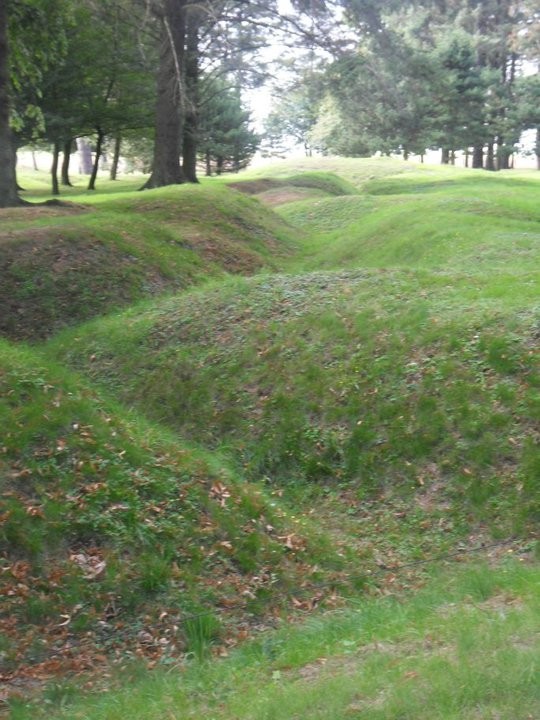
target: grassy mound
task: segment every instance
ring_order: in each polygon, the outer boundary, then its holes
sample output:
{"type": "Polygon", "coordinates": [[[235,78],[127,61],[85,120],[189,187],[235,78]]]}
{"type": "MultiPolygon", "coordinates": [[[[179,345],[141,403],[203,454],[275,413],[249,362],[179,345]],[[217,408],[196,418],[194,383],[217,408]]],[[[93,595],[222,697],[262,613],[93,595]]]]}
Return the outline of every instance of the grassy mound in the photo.
{"type": "Polygon", "coordinates": [[[350,184],[357,190],[362,188],[367,183],[375,179],[403,173],[407,174],[416,170],[418,166],[401,160],[388,158],[373,158],[367,159],[332,157],[296,157],[290,159],[276,160],[271,164],[254,169],[248,169],[242,177],[253,180],[264,178],[274,180],[286,180],[293,176],[309,174],[331,174],[350,184]]]}
{"type": "Polygon", "coordinates": [[[351,183],[332,172],[312,171],[292,175],[281,179],[277,178],[261,178],[250,180],[227,182],[228,186],[250,195],[260,195],[275,190],[289,187],[310,189],[319,191],[323,194],[338,196],[356,194],[357,190],[351,183]]]}
{"type": "Polygon", "coordinates": [[[13,339],[39,339],[54,333],[60,328],[132,303],[141,298],[176,291],[212,276],[216,277],[228,273],[250,274],[264,267],[272,267],[292,248],[290,229],[276,216],[245,196],[218,185],[210,187],[184,187],[101,198],[93,207],[77,205],[72,208],[39,207],[2,211],[0,237],[0,271],[3,277],[0,292],[0,334],[13,339]]]}
{"type": "Polygon", "coordinates": [[[224,447],[254,477],[266,476],[283,483],[299,480],[350,483],[363,495],[390,488],[410,488],[427,483],[444,491],[448,501],[472,514],[516,526],[539,513],[537,428],[539,375],[537,302],[540,278],[532,263],[538,256],[538,210],[533,200],[538,185],[533,178],[514,184],[504,176],[497,181],[475,175],[473,198],[469,176],[425,171],[371,181],[366,190],[385,193],[347,196],[287,205],[282,210],[298,227],[320,226],[349,222],[333,232],[303,236],[303,265],[331,267],[331,271],[232,282],[93,324],[59,339],[52,349],[61,358],[154,418],[209,447],[224,447]],[[443,189],[423,193],[421,188],[441,180],[443,189]],[[365,270],[338,270],[347,264],[365,270]]]}
{"type": "Polygon", "coordinates": [[[338,269],[344,267],[421,267],[481,273],[530,272],[527,282],[533,282],[538,260],[540,232],[540,213],[537,200],[540,184],[533,174],[515,179],[509,177],[473,176],[434,174],[424,171],[366,183],[364,194],[358,196],[322,199],[317,202],[307,201],[284,205],[279,211],[286,220],[306,232],[307,240],[297,265],[298,269],[338,269]]]}
{"type": "Polygon", "coordinates": [[[306,199],[323,198],[329,196],[342,196],[356,194],[357,190],[352,184],[333,173],[312,171],[293,175],[282,179],[274,178],[261,178],[230,183],[228,185],[249,195],[255,195],[264,203],[272,206],[306,199]]]}
{"type": "MultiPolygon", "coordinates": [[[[0,651],[9,664],[47,661],[55,652],[79,654],[84,642],[125,657],[127,651],[172,662],[185,647],[193,651],[219,633],[219,620],[234,615],[246,624],[285,597],[302,610],[315,607],[328,583],[375,589],[378,571],[513,532],[534,539],[540,512],[538,417],[540,413],[538,233],[537,183],[531,174],[509,177],[412,167],[404,163],[323,159],[318,172],[295,181],[290,165],[260,176],[252,172],[248,193],[236,191],[220,180],[198,187],[96,197],[92,209],[39,209],[31,222],[18,210],[6,217],[0,249],[27,243],[25,259],[47,249],[46,292],[38,292],[20,270],[3,302],[23,291],[41,314],[56,306],[54,277],[66,306],[65,267],[74,293],[57,322],[46,318],[47,331],[128,302],[131,307],[60,332],[36,352],[0,344],[0,422],[10,430],[0,444],[2,589],[7,600],[0,651]],[[187,287],[181,294],[134,303],[139,297],[187,287]],[[248,194],[276,203],[287,224],[248,194]],[[341,183],[328,175],[341,169],[348,181],[341,183]],[[283,272],[243,277],[264,268],[283,272]],[[330,532],[335,548],[331,550],[321,527],[330,532]],[[87,302],[69,315],[79,296],[87,302]],[[294,501],[296,519],[284,509],[294,501]],[[194,611],[195,626],[182,621],[194,611]],[[92,257],[91,270],[78,259],[92,257]]],[[[402,581],[394,576],[386,590],[395,592],[402,581]]],[[[219,642],[239,639],[226,629],[219,642]]]]}
{"type": "Polygon", "coordinates": [[[179,443],[163,431],[111,407],[77,378],[32,352],[0,341],[0,424],[5,429],[0,450],[0,591],[3,597],[0,626],[3,673],[26,662],[54,670],[53,658],[93,663],[97,654],[125,647],[155,657],[180,651],[211,626],[213,634],[219,634],[219,622],[211,612],[191,638],[181,620],[187,614],[210,608],[246,620],[285,598],[288,588],[317,580],[318,567],[332,567],[339,560],[322,536],[312,536],[259,487],[245,483],[217,458],[179,443]]]}
{"type": "Polygon", "coordinates": [[[58,339],[52,348],[59,358],[83,372],[131,405],[208,447],[226,447],[253,477],[267,476],[277,483],[299,480],[351,483],[362,493],[429,484],[439,488],[460,506],[494,519],[500,512],[509,519],[538,511],[538,449],[536,445],[539,384],[536,317],[530,308],[506,306],[506,298],[490,298],[490,284],[476,278],[393,271],[359,271],[286,276],[239,281],[163,302],[150,309],[131,312],[93,324],[58,339]]]}

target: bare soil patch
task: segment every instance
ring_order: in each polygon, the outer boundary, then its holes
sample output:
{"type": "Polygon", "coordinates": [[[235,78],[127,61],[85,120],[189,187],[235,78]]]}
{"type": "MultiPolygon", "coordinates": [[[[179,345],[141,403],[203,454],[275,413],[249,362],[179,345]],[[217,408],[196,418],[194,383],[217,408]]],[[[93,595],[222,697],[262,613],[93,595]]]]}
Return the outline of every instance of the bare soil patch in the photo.
{"type": "Polygon", "coordinates": [[[269,206],[275,206],[304,200],[309,197],[313,197],[315,191],[311,188],[305,188],[289,186],[284,186],[286,187],[268,190],[258,195],[259,199],[265,204],[269,206]]]}
{"type": "Polygon", "coordinates": [[[6,222],[15,221],[22,221],[27,222],[44,218],[50,218],[68,215],[77,215],[91,211],[89,206],[72,203],[64,203],[60,205],[45,205],[41,204],[21,206],[22,207],[0,209],[0,226],[6,222]]]}
{"type": "Polygon", "coordinates": [[[278,180],[266,178],[263,179],[239,182],[229,184],[228,187],[232,188],[249,195],[257,195],[272,189],[283,187],[284,183],[278,180]]]}
{"type": "Polygon", "coordinates": [[[227,271],[236,274],[252,274],[263,266],[262,257],[256,253],[252,252],[247,248],[243,248],[237,243],[232,243],[221,236],[210,237],[205,233],[201,233],[194,228],[187,230],[183,229],[182,233],[185,239],[184,246],[194,251],[203,258],[222,267],[227,271]]]}

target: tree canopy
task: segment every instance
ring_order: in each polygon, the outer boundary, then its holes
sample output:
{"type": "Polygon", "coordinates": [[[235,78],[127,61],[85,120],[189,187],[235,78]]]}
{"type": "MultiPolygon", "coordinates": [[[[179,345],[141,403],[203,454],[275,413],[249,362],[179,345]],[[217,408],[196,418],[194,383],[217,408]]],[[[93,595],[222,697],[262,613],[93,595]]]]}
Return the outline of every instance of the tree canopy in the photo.
{"type": "Polygon", "coordinates": [[[6,0],[0,13],[0,206],[20,203],[15,176],[16,149],[39,139],[53,147],[53,191],[58,192],[57,170],[59,153],[64,152],[63,181],[69,183],[68,164],[74,138],[93,136],[96,160],[89,188],[94,188],[99,157],[106,142],[114,140],[116,157],[124,134],[138,133],[154,143],[149,187],[197,180],[197,165],[204,160],[208,170],[240,169],[254,152],[258,143],[243,102],[246,91],[266,81],[273,71],[280,78],[279,98],[270,110],[266,128],[265,150],[277,152],[287,136],[303,144],[307,151],[353,155],[380,153],[423,154],[427,148],[440,148],[443,162],[451,162],[457,151],[464,151],[474,167],[507,168],[524,129],[534,129],[540,138],[538,67],[540,60],[540,14],[532,1],[496,0],[325,0],[292,2],[286,12],[278,1],[245,3],[238,0],[117,0],[6,0]],[[277,41],[290,52],[287,75],[270,68],[264,49],[277,41]]]}
{"type": "Polygon", "coordinates": [[[268,141],[279,151],[280,138],[295,137],[306,147],[314,147],[325,153],[348,155],[368,155],[374,153],[422,154],[428,149],[440,149],[442,162],[451,162],[457,151],[463,151],[473,166],[494,170],[508,167],[523,130],[540,128],[533,108],[540,105],[537,90],[540,15],[531,3],[517,3],[507,0],[482,2],[467,0],[390,0],[378,3],[343,0],[340,5],[344,42],[338,47],[320,41],[318,56],[325,57],[322,73],[304,74],[300,86],[297,75],[290,80],[289,92],[283,94],[268,122],[268,141]],[[310,96],[316,99],[303,106],[310,96]]]}

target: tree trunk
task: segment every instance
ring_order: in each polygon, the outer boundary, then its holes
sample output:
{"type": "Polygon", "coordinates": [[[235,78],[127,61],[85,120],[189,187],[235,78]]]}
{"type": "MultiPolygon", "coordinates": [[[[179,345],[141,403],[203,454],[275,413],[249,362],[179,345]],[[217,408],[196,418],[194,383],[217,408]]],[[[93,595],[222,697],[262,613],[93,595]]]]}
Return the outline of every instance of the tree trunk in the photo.
{"type": "Polygon", "coordinates": [[[234,149],[233,162],[233,171],[237,174],[240,170],[240,164],[239,149],[238,142],[236,142],[235,145],[234,149]]]}
{"type": "Polygon", "coordinates": [[[197,150],[198,113],[199,99],[198,94],[199,72],[199,55],[198,38],[200,18],[198,6],[194,6],[187,12],[185,68],[186,108],[183,129],[182,164],[182,169],[187,181],[191,183],[198,183],[196,172],[197,150]]]}
{"type": "Polygon", "coordinates": [[[483,169],[484,150],[482,145],[476,145],[473,147],[472,160],[472,169],[483,169]]]}
{"type": "Polygon", "coordinates": [[[424,164],[425,160],[425,156],[424,153],[421,153],[420,158],[421,164],[424,164]]]}
{"type": "Polygon", "coordinates": [[[470,155],[469,150],[467,147],[464,153],[464,162],[465,168],[468,168],[469,166],[469,157],[470,155]]]}
{"type": "Polygon", "coordinates": [[[496,171],[495,159],[494,148],[494,142],[488,143],[486,160],[486,164],[485,169],[491,171],[496,171]]]}
{"type": "Polygon", "coordinates": [[[9,91],[10,87],[9,68],[9,57],[7,31],[7,3],[3,0],[0,3],[0,207],[10,207],[22,204],[22,200],[18,196],[16,177],[16,154],[9,122],[9,91]]]}
{"type": "Polygon", "coordinates": [[[450,155],[449,150],[448,148],[442,148],[441,151],[441,164],[445,164],[443,165],[449,164],[450,155]]]}
{"type": "Polygon", "coordinates": [[[537,128],[536,133],[535,151],[536,157],[537,170],[540,171],[540,128],[537,128]]]}
{"type": "Polygon", "coordinates": [[[59,142],[54,142],[53,149],[53,159],[51,169],[52,193],[54,196],[58,196],[60,193],[59,189],[58,174],[59,156],[61,151],[61,147],[59,142]]]}
{"type": "Polygon", "coordinates": [[[67,186],[72,186],[69,177],[69,168],[71,156],[72,143],[71,139],[65,143],[63,147],[63,160],[61,168],[61,181],[62,185],[67,186]]]}
{"type": "Polygon", "coordinates": [[[91,175],[93,166],[92,161],[91,151],[90,147],[85,139],[81,138],[77,138],[76,142],[79,155],[79,170],[80,174],[91,175]]]}
{"type": "Polygon", "coordinates": [[[456,160],[456,155],[455,150],[452,149],[450,153],[450,161],[451,165],[455,166],[456,160]]]}
{"type": "Polygon", "coordinates": [[[497,155],[497,166],[499,170],[510,169],[510,159],[512,155],[511,149],[504,144],[504,139],[502,136],[498,138],[497,155]]]}
{"type": "Polygon", "coordinates": [[[110,180],[114,182],[117,178],[121,146],[121,135],[122,134],[118,133],[115,138],[115,142],[114,146],[113,157],[110,172],[110,180]]]}
{"type": "Polygon", "coordinates": [[[184,78],[185,7],[187,0],[164,0],[164,12],[161,24],[161,37],[159,67],[157,77],[157,96],[155,114],[155,134],[152,173],[144,188],[151,188],[186,182],[180,163],[182,118],[184,111],[184,78]]]}
{"type": "Polygon", "coordinates": [[[36,155],[34,150],[32,150],[31,154],[32,158],[33,168],[36,172],[37,171],[39,170],[37,162],[36,155]]]}
{"type": "Polygon", "coordinates": [[[216,173],[217,175],[221,175],[223,171],[224,158],[222,156],[218,156],[216,159],[216,173]]]}
{"type": "Polygon", "coordinates": [[[206,176],[210,177],[212,175],[211,160],[210,153],[207,149],[205,156],[206,176]]]}
{"type": "Polygon", "coordinates": [[[92,172],[88,186],[88,190],[95,190],[95,185],[99,166],[99,162],[102,154],[102,150],[104,137],[104,133],[100,127],[97,128],[97,141],[94,162],[92,172]]]}
{"type": "Polygon", "coordinates": [[[192,183],[198,183],[196,172],[196,162],[197,158],[196,143],[196,123],[193,116],[188,115],[185,122],[183,138],[183,149],[182,154],[183,158],[182,169],[186,181],[192,183]]]}

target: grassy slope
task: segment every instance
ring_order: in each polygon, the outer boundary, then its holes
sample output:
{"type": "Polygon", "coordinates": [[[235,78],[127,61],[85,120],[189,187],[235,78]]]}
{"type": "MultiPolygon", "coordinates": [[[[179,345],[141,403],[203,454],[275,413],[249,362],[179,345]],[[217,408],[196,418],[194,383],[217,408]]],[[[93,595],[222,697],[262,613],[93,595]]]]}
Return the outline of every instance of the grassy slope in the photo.
{"type": "MultiPolygon", "coordinates": [[[[4,342],[0,346],[1,424],[10,430],[3,438],[0,459],[1,503],[2,594],[9,599],[0,618],[5,635],[0,651],[4,671],[37,664],[47,673],[61,636],[66,642],[60,654],[65,662],[69,642],[83,643],[83,663],[92,664],[101,624],[105,623],[108,647],[120,643],[132,651],[142,652],[135,629],[168,606],[169,625],[187,611],[223,602],[237,621],[267,613],[273,604],[307,592],[325,567],[332,575],[344,563],[320,532],[298,525],[263,488],[249,485],[219,454],[209,454],[183,443],[117,405],[38,353],[4,342]],[[114,622],[108,622],[113,605],[114,622]]],[[[6,267],[2,294],[4,331],[22,338],[47,335],[64,325],[151,291],[149,282],[157,275],[156,292],[228,272],[248,272],[281,259],[292,249],[290,228],[257,202],[216,182],[204,188],[170,188],[157,192],[70,196],[77,203],[68,207],[41,207],[3,212],[3,257],[6,267]],[[123,280],[128,280],[130,293],[125,292],[123,280]],[[83,205],[91,197],[94,206],[83,205]]],[[[175,647],[190,646],[183,627],[175,647]]],[[[159,648],[151,645],[149,652],[159,658],[159,648]]],[[[346,185],[333,177],[332,187],[346,185]]]]}
{"type": "Polygon", "coordinates": [[[533,175],[494,177],[424,170],[381,180],[373,180],[364,184],[361,199],[349,198],[344,203],[341,198],[310,202],[289,204],[280,211],[287,220],[315,233],[315,238],[306,246],[299,262],[303,268],[380,267],[422,267],[435,269],[504,275],[504,271],[522,273],[536,270],[540,214],[537,199],[539,181],[533,175]]]}
{"type": "Polygon", "coordinates": [[[52,351],[126,402],[142,408],[150,416],[211,447],[226,447],[251,477],[287,483],[300,480],[351,483],[360,496],[389,489],[434,486],[459,510],[515,530],[538,513],[538,313],[538,211],[534,198],[539,184],[533,175],[517,180],[425,170],[367,182],[362,195],[305,201],[284,206],[286,218],[305,230],[312,212],[313,234],[304,234],[303,260],[293,260],[294,274],[227,282],[207,292],[196,292],[81,328],[54,341],[52,351]],[[299,263],[330,270],[298,274],[299,263]],[[340,228],[328,234],[314,231],[325,223],[340,228]]]}
{"type": "Polygon", "coordinates": [[[221,185],[171,188],[157,192],[110,194],[94,197],[94,206],[81,205],[89,199],[74,195],[68,197],[76,203],[73,207],[41,207],[2,211],[0,237],[0,271],[2,275],[0,294],[0,334],[16,339],[33,339],[46,337],[60,328],[132,303],[142,298],[176,291],[211,277],[222,277],[225,272],[250,274],[264,267],[270,267],[292,248],[290,228],[258,203],[221,185]]]}
{"type": "MultiPolygon", "coordinates": [[[[77,642],[102,619],[109,628],[89,639],[112,651],[131,632],[132,649],[157,658],[160,634],[182,649],[212,638],[212,626],[173,631],[183,613],[205,604],[222,609],[242,595],[240,617],[262,611],[279,596],[295,592],[299,574],[307,577],[305,608],[319,598],[311,580],[341,578],[354,566],[363,587],[369,570],[438,551],[487,523],[494,534],[528,533],[539,511],[537,306],[537,279],[531,266],[537,225],[531,180],[525,177],[510,206],[504,200],[515,185],[478,175],[473,184],[458,172],[419,171],[389,162],[324,161],[324,170],[342,172],[361,194],[302,186],[311,199],[283,206],[281,212],[297,226],[302,258],[278,261],[290,274],[228,280],[100,320],[61,335],[46,347],[56,362],[7,344],[1,345],[2,422],[13,428],[1,456],[7,507],[2,515],[5,554],[3,579],[12,623],[50,623],[60,644],[77,642]],[[331,530],[338,550],[272,504],[282,492],[296,501],[314,486],[318,511],[305,502],[294,509],[331,530]],[[454,224],[457,244],[433,243],[445,206],[454,224]],[[474,235],[486,260],[481,268],[462,261],[474,235]],[[524,253],[505,253],[517,224],[525,237],[524,253]],[[99,383],[99,393],[57,364],[58,358],[99,383]],[[486,200],[479,213],[465,211],[471,194],[486,200]],[[138,588],[137,606],[129,605],[133,587],[138,588]],[[154,617],[165,607],[171,621],[154,617]],[[135,631],[153,635],[141,644],[135,631]],[[183,434],[181,443],[162,424],[183,434]],[[498,203],[509,210],[496,220],[498,203]],[[111,602],[121,613],[110,618],[111,602]],[[134,408],[128,415],[118,400],[134,408]]],[[[190,703],[192,717],[288,717],[319,712],[310,702],[341,690],[333,706],[324,702],[321,716],[393,717],[404,702],[399,672],[412,683],[406,702],[410,717],[421,717],[426,684],[441,687],[455,660],[419,656],[420,672],[412,660],[408,633],[421,634],[426,628],[405,613],[395,652],[369,657],[369,673],[339,660],[317,687],[277,682],[287,667],[298,667],[343,648],[362,648],[364,641],[328,623],[328,634],[340,640],[325,644],[320,625],[310,650],[293,655],[309,633],[302,629],[290,641],[269,638],[270,656],[262,655],[259,673],[248,679],[241,655],[238,670],[192,671],[197,693],[160,677],[95,709],[80,709],[81,717],[162,716],[190,703]],[[268,673],[277,673],[261,695],[258,690],[268,673]],[[215,703],[200,702],[213,685],[215,703]],[[242,676],[239,697],[228,693],[242,676]],[[392,691],[381,690],[380,672],[392,691]]],[[[457,717],[484,702],[486,719],[494,705],[513,718],[525,703],[535,708],[535,650],[520,645],[531,629],[532,573],[522,586],[513,574],[509,592],[527,599],[522,621],[498,625],[489,641],[497,666],[508,678],[508,693],[491,694],[478,657],[451,679],[454,687],[475,675],[477,692],[463,693],[438,716],[457,717]],[[509,671],[518,662],[527,668],[526,677],[509,671]]],[[[148,194],[97,202],[105,212],[127,224],[177,222],[173,202],[148,204],[148,194]]],[[[29,634],[18,649],[9,631],[2,652],[11,664],[48,658],[50,648],[29,634]]],[[[380,640],[395,604],[372,633],[380,640]]],[[[223,218],[204,226],[203,238],[220,229],[223,218]]],[[[193,204],[191,232],[197,234],[198,205],[193,204]]],[[[480,627],[493,630],[496,611],[480,627]]],[[[494,574],[476,582],[496,586],[494,574]]],[[[279,168],[280,180],[291,174],[291,168],[279,168]]],[[[425,637],[443,630],[434,622],[425,637]]],[[[231,196],[216,182],[211,191],[231,196]]],[[[243,211],[235,219],[237,228],[245,222],[243,211]]],[[[398,578],[385,591],[403,587],[398,578]]]]}
{"type": "Polygon", "coordinates": [[[254,178],[250,180],[225,180],[229,186],[251,195],[255,195],[264,200],[273,199],[272,204],[279,204],[279,201],[284,202],[283,191],[288,190],[294,193],[299,192],[309,197],[340,196],[357,194],[357,190],[353,184],[331,172],[312,171],[298,174],[293,174],[280,178],[254,178]]]}
{"type": "MultiPolygon", "coordinates": [[[[79,379],[35,352],[0,341],[0,425],[10,431],[3,434],[0,455],[0,530],[1,654],[3,671],[8,673],[22,663],[42,664],[46,673],[65,642],[81,646],[81,662],[92,664],[100,642],[108,641],[111,650],[123,643],[132,651],[138,647],[137,631],[144,627],[169,633],[167,652],[186,646],[186,636],[170,630],[187,613],[222,605],[222,613],[230,607],[237,620],[271,607],[288,589],[318,579],[317,562],[322,567],[342,563],[322,535],[299,525],[262,487],[249,484],[229,469],[219,456],[206,454],[108,403],[79,379]]],[[[160,646],[151,644],[149,654],[160,657],[160,646]]]]}

